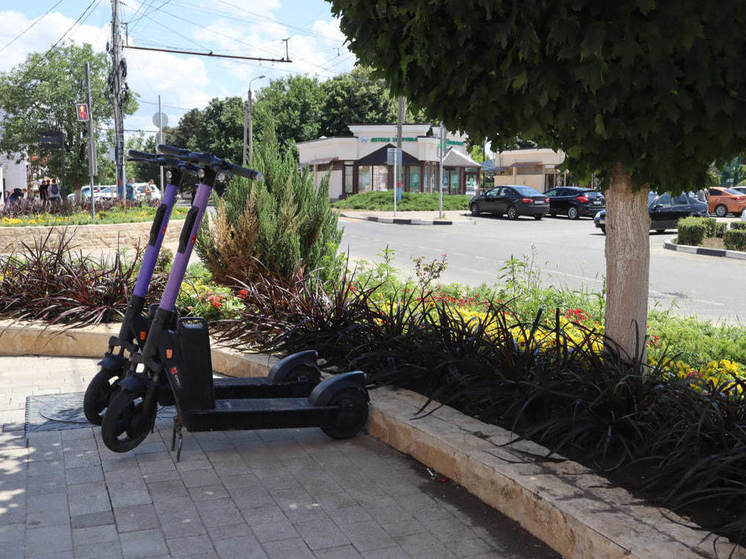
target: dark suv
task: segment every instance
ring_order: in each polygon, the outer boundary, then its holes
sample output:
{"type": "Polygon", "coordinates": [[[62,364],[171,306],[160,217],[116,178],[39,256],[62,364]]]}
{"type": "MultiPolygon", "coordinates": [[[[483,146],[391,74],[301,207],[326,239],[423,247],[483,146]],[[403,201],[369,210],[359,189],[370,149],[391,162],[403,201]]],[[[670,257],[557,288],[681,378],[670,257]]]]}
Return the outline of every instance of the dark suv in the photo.
{"type": "MultiPolygon", "coordinates": [[[[707,203],[702,202],[690,195],[683,194],[673,197],[667,193],[660,195],[651,191],[648,201],[648,210],[650,218],[650,229],[662,234],[667,229],[677,229],[678,219],[691,216],[698,217],[707,217],[707,203]]],[[[606,230],[606,210],[601,210],[594,218],[595,225],[605,234],[606,230]]]]}
{"type": "Polygon", "coordinates": [[[549,213],[553,217],[559,214],[567,215],[571,219],[577,219],[583,216],[593,217],[598,211],[605,208],[605,199],[602,193],[586,188],[574,186],[555,187],[544,194],[550,199],[550,209],[549,213]]]}
{"type": "Polygon", "coordinates": [[[472,215],[476,216],[482,213],[491,213],[499,216],[506,215],[508,219],[515,220],[521,215],[529,215],[540,221],[549,209],[549,200],[545,195],[530,187],[519,185],[507,185],[493,188],[484,193],[471,198],[469,205],[472,215]]]}

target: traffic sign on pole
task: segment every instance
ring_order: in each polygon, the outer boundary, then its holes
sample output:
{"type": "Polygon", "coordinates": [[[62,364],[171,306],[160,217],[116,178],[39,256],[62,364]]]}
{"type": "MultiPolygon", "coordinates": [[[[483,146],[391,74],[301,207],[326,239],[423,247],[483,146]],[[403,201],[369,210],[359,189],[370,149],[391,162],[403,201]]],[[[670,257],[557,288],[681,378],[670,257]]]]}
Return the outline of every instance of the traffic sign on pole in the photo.
{"type": "Polygon", "coordinates": [[[85,122],[89,122],[89,109],[87,103],[76,103],[76,107],[77,117],[78,121],[85,122]]]}

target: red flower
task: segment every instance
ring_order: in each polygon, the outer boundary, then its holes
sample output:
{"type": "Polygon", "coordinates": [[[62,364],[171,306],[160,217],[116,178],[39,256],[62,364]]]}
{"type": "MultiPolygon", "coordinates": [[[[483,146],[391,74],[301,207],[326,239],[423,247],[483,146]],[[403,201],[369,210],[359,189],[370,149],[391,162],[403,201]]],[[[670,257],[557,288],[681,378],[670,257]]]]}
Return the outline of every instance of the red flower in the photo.
{"type": "Polygon", "coordinates": [[[242,299],[245,299],[248,295],[248,290],[246,289],[241,289],[238,294],[238,297],[242,299]]]}

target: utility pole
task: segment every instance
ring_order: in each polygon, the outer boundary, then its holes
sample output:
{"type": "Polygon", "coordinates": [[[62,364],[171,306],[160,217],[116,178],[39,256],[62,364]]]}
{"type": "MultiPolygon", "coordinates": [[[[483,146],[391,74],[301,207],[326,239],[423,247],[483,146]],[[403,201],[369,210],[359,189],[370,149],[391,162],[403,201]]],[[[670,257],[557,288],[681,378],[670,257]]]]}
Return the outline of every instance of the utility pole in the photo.
{"type": "Polygon", "coordinates": [[[111,0],[112,8],[112,37],[111,41],[112,71],[111,79],[115,134],[115,157],[117,192],[120,199],[124,200],[125,190],[124,147],[123,117],[122,104],[123,100],[122,89],[122,67],[120,55],[121,42],[119,12],[119,0],[111,0]]]}
{"type": "Polygon", "coordinates": [[[443,184],[444,180],[443,167],[443,163],[445,151],[445,131],[444,124],[441,120],[440,131],[440,148],[439,183],[439,217],[443,219],[443,184]]]}
{"type": "MultiPolygon", "coordinates": [[[[162,96],[158,95],[158,126],[159,130],[158,137],[158,144],[164,144],[163,133],[163,114],[161,108],[161,97],[162,96]]],[[[164,167],[160,165],[160,190],[162,194],[165,192],[164,167]]]]}
{"type": "Polygon", "coordinates": [[[93,124],[90,87],[89,64],[87,60],[84,64],[85,72],[86,96],[86,102],[88,110],[88,123],[87,121],[88,135],[89,177],[91,204],[91,216],[95,222],[95,204],[94,177],[97,173],[97,169],[96,152],[93,131],[93,124]]]}
{"type": "Polygon", "coordinates": [[[248,164],[251,165],[253,161],[253,98],[252,85],[253,81],[266,78],[266,75],[261,75],[250,80],[249,84],[247,110],[245,107],[244,114],[243,139],[243,151],[242,166],[246,166],[247,162],[247,111],[248,113],[248,139],[249,149],[248,164]]]}
{"type": "MultiPolygon", "coordinates": [[[[397,149],[400,153],[402,150],[402,129],[405,112],[405,98],[402,96],[398,96],[397,127],[397,149]]],[[[402,169],[403,165],[399,164],[395,169],[395,198],[394,211],[396,215],[396,204],[402,184],[401,175],[402,177],[402,169]]]]}

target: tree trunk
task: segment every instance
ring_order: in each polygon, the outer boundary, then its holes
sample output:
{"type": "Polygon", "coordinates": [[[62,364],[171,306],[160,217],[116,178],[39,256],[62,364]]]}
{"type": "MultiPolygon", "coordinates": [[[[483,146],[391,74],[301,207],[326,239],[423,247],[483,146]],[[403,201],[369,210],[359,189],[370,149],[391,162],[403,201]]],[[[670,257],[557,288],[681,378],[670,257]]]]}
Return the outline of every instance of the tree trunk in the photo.
{"type": "Polygon", "coordinates": [[[649,278],[649,242],[648,185],[633,192],[629,174],[624,169],[621,162],[617,162],[614,168],[606,198],[606,243],[605,247],[607,291],[606,298],[605,333],[628,358],[645,354],[645,340],[647,325],[649,278]]]}

